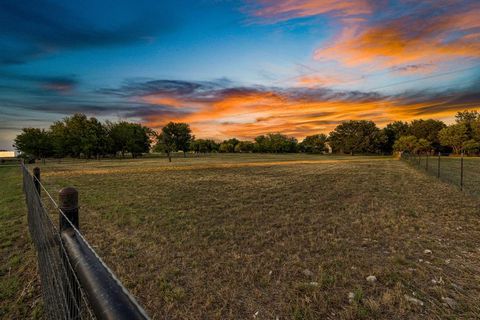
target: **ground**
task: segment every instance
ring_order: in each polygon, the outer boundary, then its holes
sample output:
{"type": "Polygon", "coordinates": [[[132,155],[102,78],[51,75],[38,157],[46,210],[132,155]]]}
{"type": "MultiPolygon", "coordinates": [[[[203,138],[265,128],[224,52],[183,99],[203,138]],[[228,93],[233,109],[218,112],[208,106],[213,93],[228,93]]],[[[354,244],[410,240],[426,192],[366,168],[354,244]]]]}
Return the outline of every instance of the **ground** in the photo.
{"type": "Polygon", "coordinates": [[[36,275],[36,256],[28,235],[25,201],[22,192],[22,183],[20,167],[9,165],[0,165],[0,319],[36,319],[42,315],[39,281],[36,275]]]}
{"type": "MultiPolygon", "coordinates": [[[[222,155],[175,159],[170,164],[164,159],[47,162],[42,168],[42,178],[46,187],[54,196],[61,187],[72,185],[80,191],[80,226],[89,241],[154,319],[256,318],[261,319],[373,319],[471,319],[480,317],[480,248],[479,199],[431,176],[402,161],[387,157],[350,157],[295,155],[255,155],[222,155]],[[366,281],[368,276],[375,276],[376,282],[366,281]]],[[[10,217],[23,221],[23,208],[16,208],[10,217]]],[[[19,228],[11,233],[22,234],[26,230],[19,228]]],[[[21,200],[18,187],[13,196],[21,200]]]]}

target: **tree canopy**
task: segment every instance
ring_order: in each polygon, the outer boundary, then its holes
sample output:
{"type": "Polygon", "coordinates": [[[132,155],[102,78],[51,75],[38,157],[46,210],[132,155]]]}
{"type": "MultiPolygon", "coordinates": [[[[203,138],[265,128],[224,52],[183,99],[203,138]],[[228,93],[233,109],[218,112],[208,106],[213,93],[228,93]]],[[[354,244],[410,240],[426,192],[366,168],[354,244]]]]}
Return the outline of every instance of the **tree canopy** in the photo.
{"type": "Polygon", "coordinates": [[[50,126],[49,130],[29,128],[23,129],[23,132],[15,140],[15,147],[21,152],[36,158],[52,157],[86,157],[84,158],[99,157],[109,155],[114,156],[118,153],[122,154],[129,153],[134,157],[149,151],[151,142],[152,130],[139,124],[126,122],[110,123],[103,124],[94,117],[88,118],[83,114],[74,114],[73,116],[64,118],[62,121],[56,121],[50,126]]]}
{"type": "Polygon", "coordinates": [[[376,125],[373,121],[359,120],[350,120],[342,123],[336,127],[334,131],[331,132],[329,138],[330,144],[334,151],[342,153],[354,154],[357,153],[380,153],[382,150],[382,146],[386,140],[386,136],[376,125]]]}
{"type": "Polygon", "coordinates": [[[300,144],[300,148],[303,152],[310,153],[321,153],[325,151],[326,149],[327,135],[323,134],[317,134],[315,135],[307,136],[300,144]]]}
{"type": "Polygon", "coordinates": [[[185,157],[188,150],[189,152],[190,145],[193,141],[193,137],[191,133],[191,130],[189,125],[185,123],[180,123],[170,122],[165,126],[163,127],[160,135],[157,140],[157,144],[155,148],[156,151],[165,152],[171,162],[171,152],[178,151],[183,151],[185,157]]]}

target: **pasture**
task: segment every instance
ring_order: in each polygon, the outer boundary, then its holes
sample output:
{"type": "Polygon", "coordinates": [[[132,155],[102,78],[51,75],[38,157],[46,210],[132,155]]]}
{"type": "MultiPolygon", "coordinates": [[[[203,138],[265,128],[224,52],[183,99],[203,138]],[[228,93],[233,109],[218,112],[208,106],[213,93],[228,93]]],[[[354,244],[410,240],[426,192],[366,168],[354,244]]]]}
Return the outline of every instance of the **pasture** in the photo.
{"type": "MultiPolygon", "coordinates": [[[[72,185],[80,191],[80,228],[93,246],[154,319],[351,319],[366,318],[397,319],[480,318],[480,248],[479,199],[391,157],[289,155],[221,154],[209,156],[173,159],[173,163],[157,158],[91,161],[49,161],[41,165],[43,185],[54,195],[62,187],[72,185]],[[366,281],[368,276],[375,276],[377,281],[366,281]]],[[[17,222],[11,232],[25,233],[23,198],[15,181],[14,202],[2,202],[2,222],[12,218],[5,215],[13,203],[23,206],[12,214],[17,222]]],[[[1,169],[20,177],[19,169],[1,169]]],[[[8,296],[10,303],[16,298],[8,296]]]]}

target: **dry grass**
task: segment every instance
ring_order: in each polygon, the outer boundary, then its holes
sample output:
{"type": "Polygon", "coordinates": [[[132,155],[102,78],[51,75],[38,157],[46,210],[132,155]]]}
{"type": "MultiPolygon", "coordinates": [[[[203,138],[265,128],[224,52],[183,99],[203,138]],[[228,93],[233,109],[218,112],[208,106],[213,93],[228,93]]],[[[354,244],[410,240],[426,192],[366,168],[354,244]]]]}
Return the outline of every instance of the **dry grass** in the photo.
{"type": "Polygon", "coordinates": [[[21,189],[22,179],[18,165],[14,167],[0,165],[0,319],[36,319],[42,316],[39,281],[36,275],[36,256],[28,235],[25,201],[21,189]]]}
{"type": "Polygon", "coordinates": [[[79,188],[81,200],[81,228],[107,262],[155,319],[244,319],[249,318],[278,319],[395,319],[480,318],[480,229],[477,199],[461,192],[457,189],[392,158],[307,156],[303,155],[225,155],[187,159],[175,159],[172,164],[160,159],[59,163],[47,163],[43,168],[43,180],[49,190],[56,191],[67,184],[79,188]],[[422,307],[406,298],[413,297],[425,302],[422,307]],[[365,281],[370,274],[377,277],[375,284],[365,281]]]}

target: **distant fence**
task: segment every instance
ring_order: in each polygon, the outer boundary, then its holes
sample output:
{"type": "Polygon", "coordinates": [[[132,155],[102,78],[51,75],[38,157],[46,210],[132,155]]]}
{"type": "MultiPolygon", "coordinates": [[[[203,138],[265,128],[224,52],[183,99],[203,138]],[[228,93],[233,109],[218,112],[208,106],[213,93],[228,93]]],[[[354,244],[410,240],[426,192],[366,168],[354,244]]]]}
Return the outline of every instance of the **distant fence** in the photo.
{"type": "Polygon", "coordinates": [[[441,180],[448,182],[457,186],[461,189],[475,194],[480,195],[480,157],[467,157],[463,155],[455,156],[451,156],[439,154],[434,155],[428,154],[416,154],[402,153],[401,158],[419,169],[423,170],[427,173],[436,177],[441,180]]]}
{"type": "Polygon", "coordinates": [[[23,189],[25,194],[28,211],[28,222],[29,230],[37,251],[38,265],[45,311],[48,319],[149,319],[145,312],[87,242],[79,230],[78,199],[78,192],[73,188],[63,188],[59,194],[59,206],[40,182],[40,168],[35,168],[32,175],[24,164],[20,164],[23,174],[23,189]],[[53,221],[57,219],[58,229],[53,221]],[[41,196],[43,192],[45,196],[45,202],[41,196]]]}

